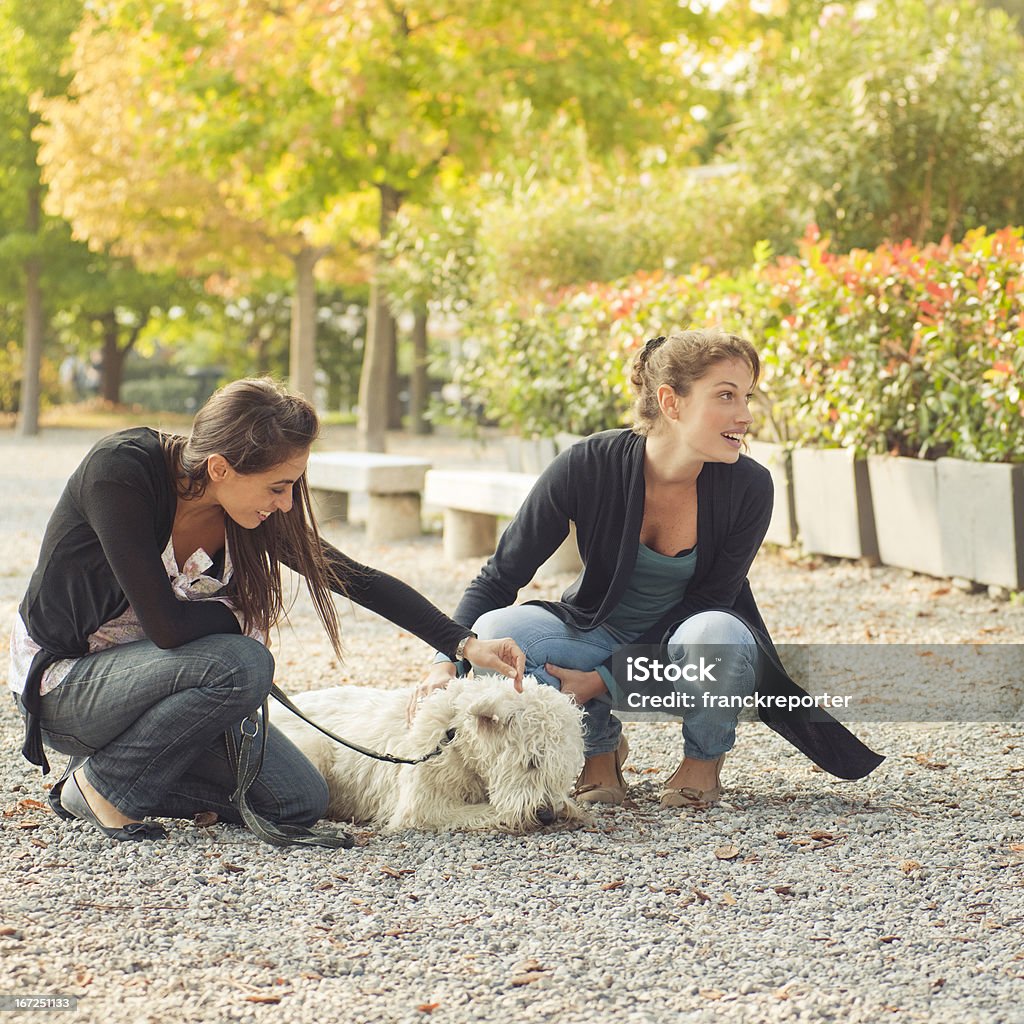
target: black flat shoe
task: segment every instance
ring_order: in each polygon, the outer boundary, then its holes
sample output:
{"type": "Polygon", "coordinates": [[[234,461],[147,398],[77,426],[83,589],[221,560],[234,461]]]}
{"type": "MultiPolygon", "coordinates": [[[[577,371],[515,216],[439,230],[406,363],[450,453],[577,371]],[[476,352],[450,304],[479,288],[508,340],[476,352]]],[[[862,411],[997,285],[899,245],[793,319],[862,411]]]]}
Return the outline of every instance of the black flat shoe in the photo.
{"type": "Polygon", "coordinates": [[[159,840],[167,840],[168,832],[159,824],[150,822],[132,822],[122,827],[106,827],[99,821],[82,792],[73,773],[64,780],[60,797],[62,807],[69,817],[91,823],[110,839],[135,842],[159,840]]]}
{"type": "Polygon", "coordinates": [[[61,800],[64,784],[74,771],[85,764],[88,758],[84,756],[71,756],[62,776],[50,789],[47,796],[48,802],[54,813],[64,820],[77,820],[76,816],[64,809],[61,800]]]}

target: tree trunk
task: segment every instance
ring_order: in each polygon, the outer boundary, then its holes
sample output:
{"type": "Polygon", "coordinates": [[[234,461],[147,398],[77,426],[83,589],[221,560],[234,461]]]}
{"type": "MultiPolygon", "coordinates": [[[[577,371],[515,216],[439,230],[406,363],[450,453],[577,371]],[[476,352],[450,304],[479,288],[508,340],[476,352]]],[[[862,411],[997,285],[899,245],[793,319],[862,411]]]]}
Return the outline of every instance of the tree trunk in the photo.
{"type": "Polygon", "coordinates": [[[391,313],[389,308],[388,314],[386,339],[389,355],[388,412],[388,428],[398,430],[402,429],[402,405],[400,391],[400,378],[398,362],[398,332],[396,319],[391,313]]]}
{"type": "MultiPolygon", "coordinates": [[[[363,449],[369,451],[385,451],[391,369],[391,334],[394,330],[394,323],[376,273],[370,287],[366,343],[360,377],[358,431],[359,441],[363,449]]],[[[387,185],[380,185],[381,202],[379,224],[380,238],[384,240],[390,229],[391,223],[401,204],[401,193],[387,185]]]]}
{"type": "Polygon", "coordinates": [[[120,404],[120,394],[123,378],[124,364],[128,349],[122,350],[118,344],[120,331],[115,312],[111,311],[97,318],[102,327],[102,333],[101,396],[103,400],[115,404],[120,404]]]}
{"type": "MultiPolygon", "coordinates": [[[[35,436],[39,434],[39,418],[41,391],[40,378],[45,326],[41,284],[42,262],[39,256],[33,254],[25,262],[25,299],[23,360],[19,407],[18,432],[24,436],[35,436]]],[[[29,234],[38,237],[41,223],[41,186],[35,181],[27,191],[26,229],[29,234]]]]}
{"type": "Polygon", "coordinates": [[[417,311],[414,318],[412,338],[413,346],[413,357],[410,381],[410,428],[415,435],[425,435],[431,433],[431,425],[425,416],[429,399],[428,354],[428,314],[425,308],[417,311]]]}
{"type": "Polygon", "coordinates": [[[323,248],[314,249],[305,246],[294,258],[296,275],[295,298],[292,306],[290,342],[290,382],[292,389],[306,397],[311,402],[315,402],[316,338],[316,302],[315,265],[326,252],[323,248]]]}

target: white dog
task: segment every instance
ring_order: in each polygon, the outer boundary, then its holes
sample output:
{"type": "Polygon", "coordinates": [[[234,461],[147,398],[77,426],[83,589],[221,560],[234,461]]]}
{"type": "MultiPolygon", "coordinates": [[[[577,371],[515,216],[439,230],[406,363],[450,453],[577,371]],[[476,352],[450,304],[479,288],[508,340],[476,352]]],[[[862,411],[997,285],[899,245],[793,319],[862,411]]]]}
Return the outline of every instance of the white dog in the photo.
{"type": "Polygon", "coordinates": [[[406,721],[409,690],[380,691],[355,685],[299,694],[292,699],[302,712],[337,735],[374,750],[412,759],[434,750],[452,728],[456,734],[439,755],[419,765],[396,765],[372,759],[340,745],[281,708],[273,723],[291,739],[325,777],[330,793],[329,818],[374,823],[386,829],[493,829],[520,833],[551,822],[582,823],[591,819],[568,795],[583,763],[582,710],[566,695],[527,676],[520,694],[508,679],[495,676],[453,680],[445,689],[435,691],[421,703],[411,727],[406,721]]]}

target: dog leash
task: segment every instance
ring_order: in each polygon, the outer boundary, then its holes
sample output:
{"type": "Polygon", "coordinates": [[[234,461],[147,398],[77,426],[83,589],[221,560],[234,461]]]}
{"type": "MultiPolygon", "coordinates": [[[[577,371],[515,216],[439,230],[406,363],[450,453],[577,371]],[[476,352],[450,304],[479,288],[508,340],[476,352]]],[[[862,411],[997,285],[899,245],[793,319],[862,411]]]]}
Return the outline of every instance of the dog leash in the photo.
{"type": "Polygon", "coordinates": [[[416,759],[409,759],[390,754],[373,751],[337,735],[307,717],[276,684],[271,687],[271,695],[286,708],[309,725],[335,741],[363,755],[382,761],[395,764],[417,765],[425,762],[441,754],[446,746],[454,740],[457,731],[453,728],[448,729],[444,737],[434,750],[416,759]]]}

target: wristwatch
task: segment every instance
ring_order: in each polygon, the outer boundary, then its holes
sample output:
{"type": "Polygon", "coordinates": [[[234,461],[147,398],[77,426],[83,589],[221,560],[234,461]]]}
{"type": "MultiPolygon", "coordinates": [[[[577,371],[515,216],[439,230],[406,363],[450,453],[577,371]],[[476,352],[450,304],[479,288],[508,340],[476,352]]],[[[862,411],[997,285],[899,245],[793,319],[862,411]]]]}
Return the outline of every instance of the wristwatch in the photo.
{"type": "Polygon", "coordinates": [[[461,639],[456,647],[454,661],[459,662],[465,660],[465,649],[469,641],[478,638],[476,634],[471,632],[471,633],[461,639]]]}

